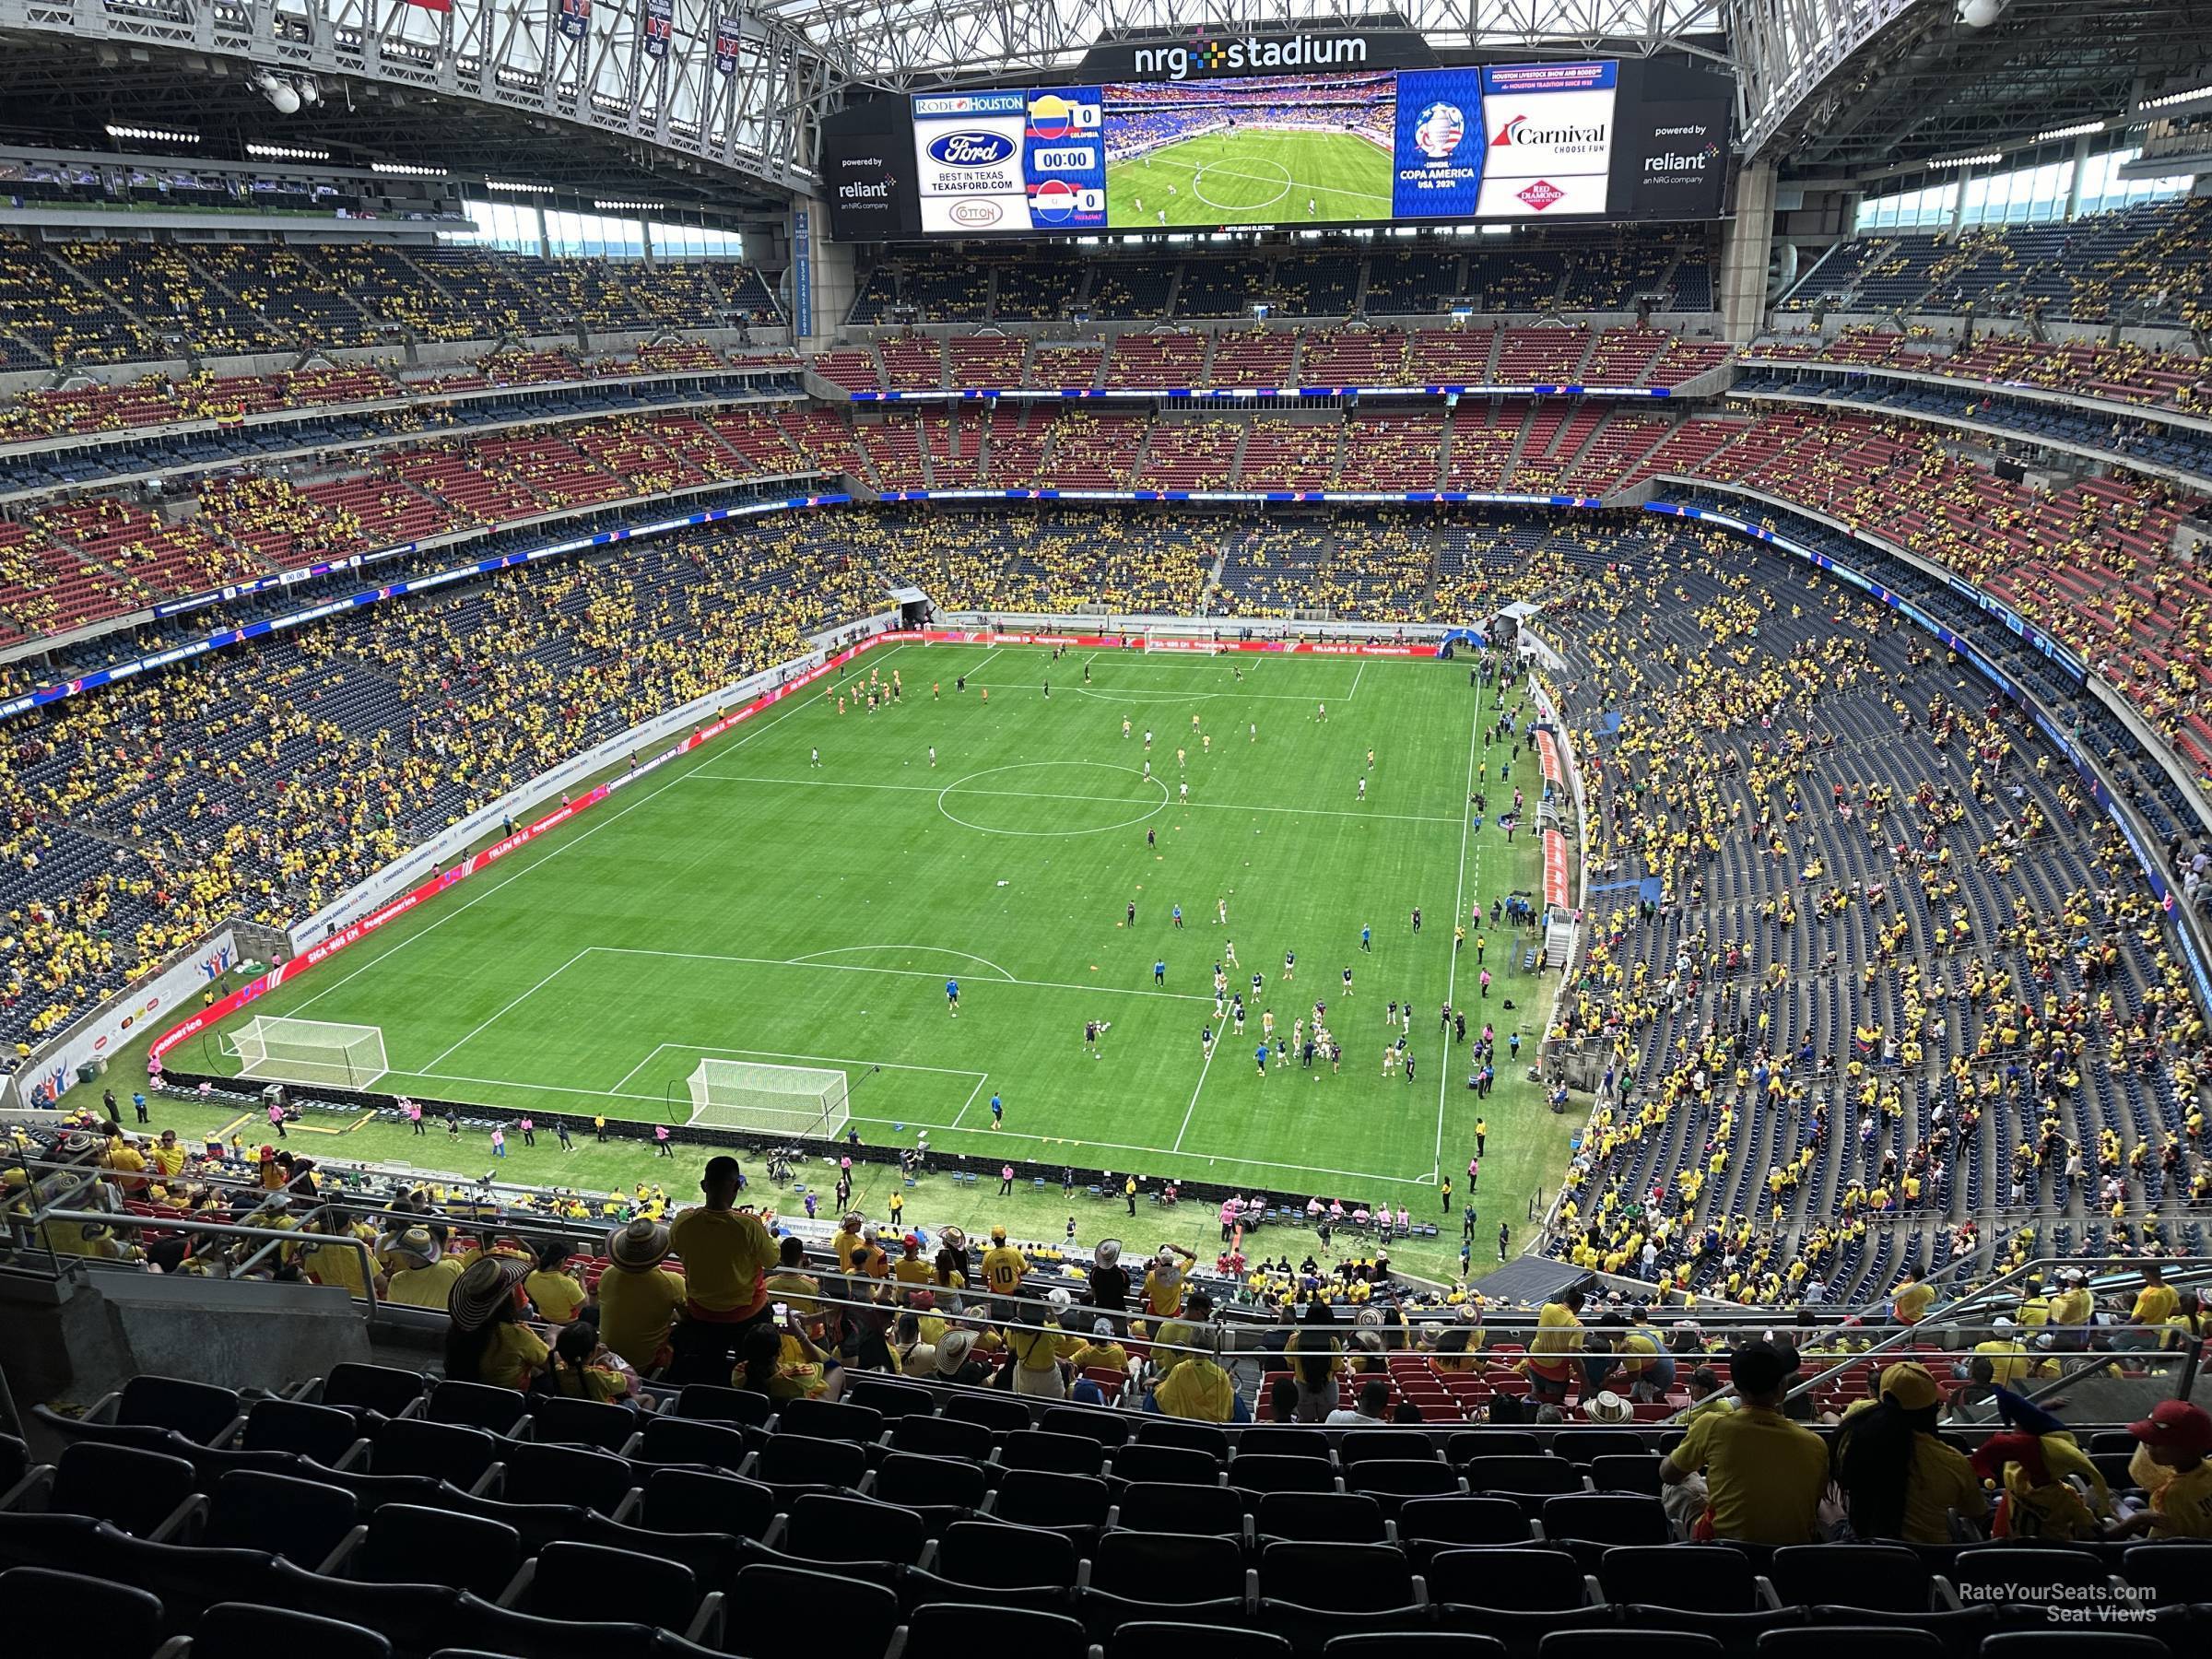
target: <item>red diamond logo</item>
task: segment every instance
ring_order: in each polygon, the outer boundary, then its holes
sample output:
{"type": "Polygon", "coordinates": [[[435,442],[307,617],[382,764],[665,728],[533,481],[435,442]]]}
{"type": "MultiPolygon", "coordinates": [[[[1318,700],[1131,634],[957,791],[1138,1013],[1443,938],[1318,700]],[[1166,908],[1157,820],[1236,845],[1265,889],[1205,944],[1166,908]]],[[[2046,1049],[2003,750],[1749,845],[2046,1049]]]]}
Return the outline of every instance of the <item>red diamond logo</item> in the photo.
{"type": "Polygon", "coordinates": [[[1542,211],[1564,198],[1565,193],[1549,182],[1538,180],[1515,194],[1518,198],[1535,210],[1542,211]]]}

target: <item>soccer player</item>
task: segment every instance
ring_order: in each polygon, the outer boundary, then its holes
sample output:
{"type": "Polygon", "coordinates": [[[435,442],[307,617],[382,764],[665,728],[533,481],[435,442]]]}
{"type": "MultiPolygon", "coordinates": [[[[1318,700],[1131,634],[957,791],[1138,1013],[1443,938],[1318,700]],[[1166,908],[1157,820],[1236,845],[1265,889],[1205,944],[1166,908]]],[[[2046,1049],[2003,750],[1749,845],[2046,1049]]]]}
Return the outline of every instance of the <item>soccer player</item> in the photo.
{"type": "Polygon", "coordinates": [[[1227,916],[1226,898],[1218,898],[1217,904],[1217,915],[1218,924],[1226,925],[1227,916]]]}
{"type": "Polygon", "coordinates": [[[1417,905],[1411,908],[1410,918],[1411,930],[1413,934],[1418,935],[1421,930],[1422,920],[1420,908],[1417,905]]]}
{"type": "Polygon", "coordinates": [[[937,763],[937,754],[933,745],[928,747],[928,758],[930,768],[935,769],[937,763]]]}
{"type": "Polygon", "coordinates": [[[1243,1032],[1246,1014],[1241,994],[1231,1000],[1231,1010],[1236,1034],[1241,1037],[1243,1032]]]}
{"type": "Polygon", "coordinates": [[[1398,1004],[1394,1000],[1388,1004],[1386,1014],[1386,1029],[1395,1029],[1398,1022],[1398,1004]]]}
{"type": "Polygon", "coordinates": [[[1049,678],[1041,681],[1043,699],[1049,701],[1050,694],[1049,678]]]}
{"type": "Polygon", "coordinates": [[[1347,964],[1341,971],[1343,995],[1349,997],[1353,993],[1353,969],[1347,964]]]}
{"type": "Polygon", "coordinates": [[[1371,952],[1371,933],[1370,927],[1363,924],[1360,933],[1360,949],[1364,952],[1371,952]]]}
{"type": "Polygon", "coordinates": [[[1125,715],[1122,723],[1122,734],[1125,741],[1132,735],[1132,721],[1125,715]]]}
{"type": "Polygon", "coordinates": [[[1248,723],[1249,741],[1256,745],[1256,722],[1248,723]]]}
{"type": "Polygon", "coordinates": [[[819,768],[821,764],[818,747],[810,747],[810,767],[819,768]]]}
{"type": "Polygon", "coordinates": [[[1215,1042],[1215,1034],[1212,1027],[1209,1023],[1202,1031],[1202,1057],[1209,1062],[1215,1042]]]}
{"type": "Polygon", "coordinates": [[[1286,951],[1282,977],[1283,982],[1288,982],[1294,979],[1295,964],[1295,951],[1286,951]]]}
{"type": "Polygon", "coordinates": [[[1262,1035],[1264,1040],[1272,1042],[1275,1030],[1275,1018],[1270,1007],[1262,1011],[1262,1035]]]}
{"type": "Polygon", "coordinates": [[[1144,734],[1143,741],[1145,750],[1148,753],[1153,742],[1153,733],[1148,727],[1144,734]]]}
{"type": "Polygon", "coordinates": [[[1171,908],[1171,924],[1176,929],[1182,929],[1184,925],[1183,918],[1180,904],[1176,903],[1171,908]]]}
{"type": "Polygon", "coordinates": [[[1231,968],[1240,966],[1232,940],[1225,940],[1225,960],[1231,968]]]}
{"type": "Polygon", "coordinates": [[[1210,754],[1211,743],[1211,734],[1202,734],[1202,752],[1210,754]]]}
{"type": "Polygon", "coordinates": [[[1176,754],[1179,769],[1185,767],[1187,757],[1187,751],[1185,747],[1179,746],[1176,754]]]}
{"type": "Polygon", "coordinates": [[[1396,1065],[1397,1052],[1394,1045],[1386,1042],[1382,1051],[1382,1076],[1386,1080],[1392,1076],[1396,1065]]]}
{"type": "Polygon", "coordinates": [[[1268,1045],[1264,1041],[1255,1048],[1255,1059],[1258,1076],[1263,1081],[1265,1076],[1267,1060],[1269,1052],[1268,1045]]]}
{"type": "Polygon", "coordinates": [[[1326,717],[1325,702],[1317,702],[1317,723],[1325,723],[1326,717]]]}
{"type": "Polygon", "coordinates": [[[1366,758],[1368,770],[1371,771],[1374,765],[1374,750],[1371,746],[1367,750],[1366,758]]]}
{"type": "Polygon", "coordinates": [[[1156,959],[1154,969],[1155,981],[1156,986],[1164,986],[1165,967],[1164,959],[1156,959]]]}
{"type": "Polygon", "coordinates": [[[1133,900],[1126,904],[1125,912],[1125,924],[1133,928],[1136,913],[1136,906],[1133,900]]]}
{"type": "Polygon", "coordinates": [[[990,1109],[993,1120],[992,1126],[994,1131],[1000,1129],[1003,1124],[1004,1107],[1002,1097],[994,1092],[990,1100],[990,1109]]]}
{"type": "Polygon", "coordinates": [[[1187,803],[1188,794],[1188,782],[1179,782],[1179,799],[1187,803]]]}
{"type": "Polygon", "coordinates": [[[1095,1060],[1099,1057],[1097,1046],[1100,1029],[1100,1022],[1094,1019],[1085,1021],[1084,1041],[1086,1049],[1095,1060]]]}
{"type": "Polygon", "coordinates": [[[949,1010],[951,1017],[957,1018],[959,994],[959,990],[957,979],[948,979],[946,984],[946,994],[947,997],[949,1010]]]}
{"type": "Polygon", "coordinates": [[[1365,798],[1367,788],[1367,777],[1363,774],[1359,777],[1357,783],[1357,801],[1363,803],[1365,798]]]}
{"type": "Polygon", "coordinates": [[[1147,757],[1143,763],[1143,776],[1145,780],[1149,781],[1151,777],[1150,764],[1147,757]]]}
{"type": "Polygon", "coordinates": [[[1194,712],[1191,720],[1192,730],[1196,733],[1201,727],[1200,715],[1194,712]]]}
{"type": "Polygon", "coordinates": [[[1254,1000],[1258,1001],[1264,994],[1265,982],[1263,973],[1255,972],[1251,977],[1251,985],[1254,1000]]]}

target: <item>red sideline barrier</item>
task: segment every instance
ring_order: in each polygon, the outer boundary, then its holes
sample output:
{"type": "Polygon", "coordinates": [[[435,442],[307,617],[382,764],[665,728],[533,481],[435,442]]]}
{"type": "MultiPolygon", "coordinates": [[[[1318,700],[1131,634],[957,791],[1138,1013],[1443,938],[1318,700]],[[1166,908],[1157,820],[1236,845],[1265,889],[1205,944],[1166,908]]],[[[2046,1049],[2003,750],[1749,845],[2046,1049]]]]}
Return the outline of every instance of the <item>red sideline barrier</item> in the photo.
{"type": "MultiPolygon", "coordinates": [[[[1296,653],[1396,658],[1434,658],[1438,647],[1430,643],[1370,643],[1359,641],[1334,642],[1282,640],[1226,640],[1217,642],[1193,638],[1150,639],[1149,650],[1164,653],[1209,653],[1219,652],[1296,653]]],[[[1072,648],[1146,650],[1148,641],[1142,636],[1022,632],[976,629],[887,634],[883,639],[920,639],[928,643],[1067,646],[1072,648]]]]}
{"type": "Polygon", "coordinates": [[[1544,894],[1547,906],[1563,909],[1570,901],[1566,843],[1563,834],[1555,828],[1542,831],[1544,873],[1544,894]]]}
{"type": "MultiPolygon", "coordinates": [[[[198,1012],[154,1040],[148,1058],[161,1056],[197,1033],[221,1022],[242,1006],[324,961],[553,829],[569,822],[664,764],[720,735],[877,645],[910,642],[1062,645],[1097,649],[1142,647],[1143,640],[1114,635],[1041,634],[989,630],[892,630],[875,635],[695,733],[614,781],[597,786],[480,852],[472,854],[198,1012]]],[[[1223,641],[1223,649],[1398,657],[1433,657],[1437,649],[1430,644],[1336,644],[1283,641],[1223,641]]]]}
{"type": "Polygon", "coordinates": [[[1552,734],[1546,731],[1537,731],[1536,739],[1543,774],[1548,782],[1559,786],[1564,782],[1559,750],[1552,734]]]}

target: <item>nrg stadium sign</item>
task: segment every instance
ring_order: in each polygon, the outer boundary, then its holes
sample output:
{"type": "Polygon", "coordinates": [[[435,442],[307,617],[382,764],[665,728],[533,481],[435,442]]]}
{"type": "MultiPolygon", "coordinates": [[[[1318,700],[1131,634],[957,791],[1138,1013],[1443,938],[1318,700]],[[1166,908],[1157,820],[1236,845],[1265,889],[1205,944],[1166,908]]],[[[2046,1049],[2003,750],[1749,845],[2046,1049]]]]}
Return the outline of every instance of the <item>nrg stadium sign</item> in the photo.
{"type": "Polygon", "coordinates": [[[1426,37],[1409,29],[1338,33],[1237,34],[1201,29],[1180,40],[1104,41],[1091,46],[1077,71],[1083,79],[1110,82],[1182,82],[1188,80],[1384,68],[1434,67],[1440,61],[1426,37]]]}

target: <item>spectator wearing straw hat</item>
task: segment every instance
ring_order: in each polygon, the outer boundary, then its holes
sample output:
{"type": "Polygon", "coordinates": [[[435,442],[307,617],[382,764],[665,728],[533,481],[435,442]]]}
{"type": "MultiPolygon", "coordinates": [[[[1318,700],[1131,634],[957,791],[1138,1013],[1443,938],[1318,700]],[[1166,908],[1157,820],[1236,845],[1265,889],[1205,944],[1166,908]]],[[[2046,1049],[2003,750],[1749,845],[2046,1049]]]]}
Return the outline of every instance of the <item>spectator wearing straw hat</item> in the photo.
{"type": "Polygon", "coordinates": [[[441,1229],[419,1223],[383,1239],[378,1249],[390,1266],[386,1300],[401,1305],[435,1308],[447,1307],[453,1287],[463,1272],[462,1262],[446,1254],[441,1229]]]}
{"type": "Polygon", "coordinates": [[[971,1385],[980,1385],[987,1381],[990,1373],[985,1366],[972,1357],[976,1340],[975,1332],[963,1327],[955,1327],[947,1330],[935,1346],[935,1371],[938,1381],[971,1385]]]}
{"type": "Polygon", "coordinates": [[[532,1268],[530,1261],[480,1253],[453,1283],[448,1303],[450,1320],[445,1350],[445,1373],[450,1380],[521,1389],[549,1357],[547,1346],[519,1316],[518,1288],[532,1268]]]}
{"type": "Polygon", "coordinates": [[[670,1248],[667,1226],[642,1216],[611,1231],[606,1241],[610,1265],[602,1275],[597,1288],[601,1336],[607,1347],[641,1373],[664,1361],[674,1323],[686,1300],[687,1285],[682,1275],[663,1266],[670,1248]]]}
{"type": "Polygon", "coordinates": [[[1981,1482],[1965,1456],[1940,1440],[1936,1428],[1944,1395],[1931,1372],[1916,1361],[1891,1365],[1881,1373],[1879,1399],[1856,1403],[1845,1415],[1836,1441],[1836,1473],[1853,1533],[1860,1538],[1898,1538],[1913,1544],[1942,1544],[1953,1541],[1952,1517],[1977,1522],[1987,1510],[1981,1482]]]}

